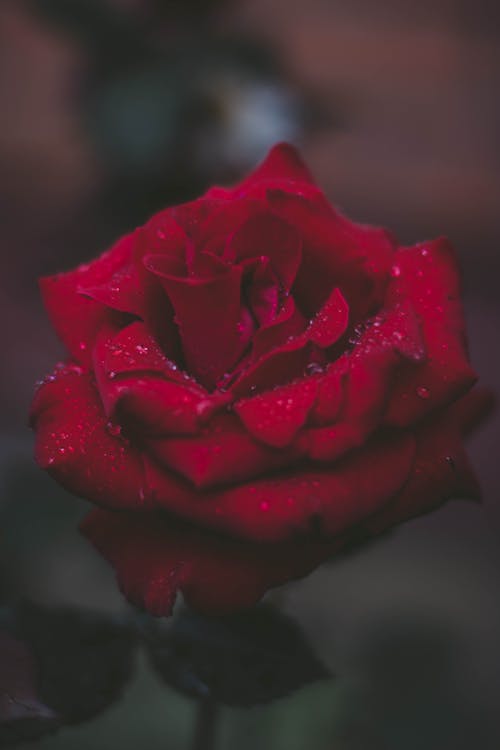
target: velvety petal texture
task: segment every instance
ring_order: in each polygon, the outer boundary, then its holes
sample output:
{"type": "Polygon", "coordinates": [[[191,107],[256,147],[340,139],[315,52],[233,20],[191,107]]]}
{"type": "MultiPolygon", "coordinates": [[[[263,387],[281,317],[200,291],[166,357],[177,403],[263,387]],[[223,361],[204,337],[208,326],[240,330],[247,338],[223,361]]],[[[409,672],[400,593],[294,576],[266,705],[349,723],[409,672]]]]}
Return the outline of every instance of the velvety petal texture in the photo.
{"type": "Polygon", "coordinates": [[[406,482],[383,507],[368,515],[345,531],[332,537],[320,535],[317,529],[306,537],[265,544],[233,539],[158,513],[115,513],[96,509],[84,519],[81,529],[115,569],[121,590],[133,604],[159,616],[170,615],[177,595],[181,592],[188,604],[207,614],[218,615],[253,605],[271,588],[305,575],[334,554],[418,515],[438,507],[450,497],[468,495],[477,496],[478,488],[463,451],[462,436],[476,418],[491,406],[489,395],[482,392],[462,399],[450,409],[423,423],[415,433],[416,455],[406,482]]]}
{"type": "Polygon", "coordinates": [[[278,144],[255,171],[233,188],[214,187],[198,200],[163,210],[90,264],[41,280],[42,296],[55,329],[69,354],[39,386],[32,407],[37,462],[72,492],[102,506],[84,521],[84,532],[115,567],[121,587],[130,600],[157,615],[169,614],[179,590],[194,607],[216,614],[255,603],[268,588],[304,574],[341,548],[437,506],[450,496],[477,496],[477,485],[461,444],[463,431],[486,407],[484,398],[471,392],[476,377],[468,361],[456,258],[447,240],[440,239],[405,248],[386,230],[352,223],[330,205],[292,145],[278,144]]]}

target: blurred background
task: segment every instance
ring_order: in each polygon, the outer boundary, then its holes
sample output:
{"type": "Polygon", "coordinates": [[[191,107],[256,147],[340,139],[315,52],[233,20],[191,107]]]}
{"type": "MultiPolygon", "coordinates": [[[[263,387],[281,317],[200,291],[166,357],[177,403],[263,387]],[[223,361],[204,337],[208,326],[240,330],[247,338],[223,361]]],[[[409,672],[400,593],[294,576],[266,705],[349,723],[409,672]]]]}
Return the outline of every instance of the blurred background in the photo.
{"type": "MultiPolygon", "coordinates": [[[[33,465],[26,417],[34,382],[62,355],[37,296],[37,276],[71,267],[92,257],[159,208],[194,197],[210,183],[230,183],[264,156],[269,146],[280,139],[296,142],[327,196],[351,218],[391,228],[405,244],[444,234],[452,240],[461,258],[472,360],[484,384],[494,387],[500,380],[500,219],[500,6],[492,0],[379,0],[118,0],[4,0],[0,5],[0,237],[2,342],[1,399],[0,596],[26,596],[47,604],[74,604],[117,614],[125,606],[115,587],[112,572],[79,536],[75,526],[86,505],[69,498],[33,465]]],[[[494,750],[500,747],[500,590],[499,417],[491,419],[470,442],[470,451],[484,489],[483,506],[454,502],[433,515],[407,524],[383,540],[321,569],[307,579],[285,588],[281,604],[300,624],[317,654],[336,676],[263,707],[224,710],[218,739],[221,748],[344,750],[494,750]]],[[[138,679],[128,688],[123,701],[92,721],[40,741],[41,748],[186,748],[194,708],[189,699],[160,686],[155,675],[141,662],[138,679]]]]}

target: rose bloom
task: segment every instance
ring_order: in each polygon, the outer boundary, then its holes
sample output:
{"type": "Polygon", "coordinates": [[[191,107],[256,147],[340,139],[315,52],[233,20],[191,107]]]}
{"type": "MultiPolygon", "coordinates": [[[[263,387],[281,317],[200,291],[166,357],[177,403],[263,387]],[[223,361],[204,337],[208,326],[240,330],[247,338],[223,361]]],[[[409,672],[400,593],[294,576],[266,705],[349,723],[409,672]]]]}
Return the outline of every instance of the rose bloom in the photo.
{"type": "Polygon", "coordinates": [[[477,379],[467,359],[456,259],[445,238],[402,248],[386,230],[352,223],[330,205],[292,146],[278,144],[256,170],[233,189],[214,187],[198,200],[161,211],[93,262],[41,281],[45,307],[70,356],[39,386],[32,408],[37,462],[70,491],[99,505],[83,522],[83,531],[115,567],[122,589],[131,601],[157,615],[170,613],[178,590],[196,608],[215,614],[254,604],[268,588],[304,574],[342,548],[436,507],[452,496],[477,496],[478,490],[462,447],[462,434],[485,406],[481,395],[467,393],[477,379]]]}

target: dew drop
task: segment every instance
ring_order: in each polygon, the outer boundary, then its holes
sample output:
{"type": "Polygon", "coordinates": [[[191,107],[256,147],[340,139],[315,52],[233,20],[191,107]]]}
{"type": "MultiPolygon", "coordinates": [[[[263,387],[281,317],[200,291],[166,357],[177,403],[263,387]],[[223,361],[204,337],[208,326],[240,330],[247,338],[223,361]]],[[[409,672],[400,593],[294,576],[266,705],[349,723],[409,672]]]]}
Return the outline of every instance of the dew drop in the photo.
{"type": "Polygon", "coordinates": [[[156,231],[156,235],[158,239],[162,240],[166,239],[166,235],[165,231],[161,228],[158,228],[156,231]]]}
{"type": "Polygon", "coordinates": [[[82,341],[79,344],[79,348],[81,351],[85,351],[87,349],[87,345],[86,342],[82,341]]]}
{"type": "Polygon", "coordinates": [[[417,387],[416,392],[419,397],[423,399],[428,399],[430,395],[430,392],[428,388],[424,386],[421,386],[417,387]]]}
{"type": "Polygon", "coordinates": [[[306,372],[309,376],[310,375],[320,374],[324,372],[324,368],[320,363],[314,362],[310,362],[306,367],[306,372]]]}
{"type": "Polygon", "coordinates": [[[148,352],[148,347],[138,344],[137,344],[135,348],[138,353],[141,354],[147,354],[148,352]]]}
{"type": "Polygon", "coordinates": [[[391,269],[391,276],[395,278],[399,277],[401,273],[401,269],[400,266],[397,265],[393,265],[391,269]]]}
{"type": "Polygon", "coordinates": [[[116,378],[117,374],[115,371],[110,371],[108,377],[112,380],[116,378]]]}

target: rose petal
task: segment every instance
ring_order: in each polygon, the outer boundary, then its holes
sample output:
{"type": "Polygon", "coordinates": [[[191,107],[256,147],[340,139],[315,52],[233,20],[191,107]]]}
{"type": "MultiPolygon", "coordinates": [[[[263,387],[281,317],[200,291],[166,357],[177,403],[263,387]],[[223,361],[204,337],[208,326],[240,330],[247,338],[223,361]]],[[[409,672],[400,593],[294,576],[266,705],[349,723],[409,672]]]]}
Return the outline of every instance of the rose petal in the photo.
{"type": "Polygon", "coordinates": [[[349,309],[340,291],[335,289],[319,312],[312,320],[308,328],[305,328],[305,321],[296,308],[292,297],[287,298],[279,315],[271,324],[264,326],[257,331],[253,340],[253,347],[250,360],[244,363],[236,380],[231,387],[233,394],[239,396],[270,388],[277,384],[284,384],[304,375],[310,362],[321,358],[321,355],[311,356],[311,343],[326,348],[335,343],[344,333],[348,323],[349,309]]]}
{"type": "Polygon", "coordinates": [[[77,291],[82,294],[117,311],[128,313],[143,318],[145,314],[146,301],[144,291],[141,286],[133,264],[127,266],[114,273],[111,278],[98,285],[80,284],[77,291]]]}
{"type": "Polygon", "coordinates": [[[313,319],[307,331],[308,338],[322,348],[326,348],[332,345],[343,335],[347,328],[349,319],[349,307],[347,302],[339,289],[335,288],[330,295],[320,310],[313,319]]]}
{"type": "Polygon", "coordinates": [[[209,387],[213,387],[221,375],[231,369],[243,352],[247,342],[241,339],[239,325],[242,315],[240,296],[242,269],[237,266],[227,267],[224,273],[210,278],[177,277],[165,272],[160,256],[150,256],[146,261],[149,270],[156,275],[167,292],[175,312],[187,368],[198,379],[209,387]]]}
{"type": "Polygon", "coordinates": [[[491,410],[493,399],[491,393],[479,390],[468,394],[423,422],[417,431],[417,450],[414,464],[410,479],[391,503],[365,525],[370,534],[375,534],[387,527],[434,509],[451,498],[467,498],[476,500],[480,498],[480,487],[466,455],[462,441],[462,436],[491,410]]]}
{"type": "Polygon", "coordinates": [[[290,340],[264,355],[254,363],[242,370],[235,383],[231,385],[231,392],[236,399],[246,396],[250,393],[257,393],[271,388],[277,383],[286,384],[301,376],[304,372],[309,360],[309,352],[302,339],[297,337],[290,340]]]}
{"type": "Polygon", "coordinates": [[[130,513],[113,513],[97,510],[88,515],[82,525],[82,531],[113,566],[123,593],[136,606],[146,608],[152,615],[163,616],[171,614],[177,593],[182,592],[188,604],[198,610],[214,616],[255,605],[268,589],[307,574],[323,561],[353,542],[358,542],[430,509],[458,490],[455,474],[462,475],[462,463],[457,464],[457,446],[462,457],[459,427],[485,407],[474,393],[432,422],[422,427],[417,434],[417,453],[408,481],[391,502],[365,520],[332,539],[307,538],[262,544],[231,539],[157,513],[134,514],[130,513]],[[454,457],[452,464],[445,456],[454,457]]]}
{"type": "Polygon", "coordinates": [[[223,489],[194,494],[180,498],[172,494],[170,486],[164,483],[163,471],[159,465],[145,458],[147,481],[159,506],[187,519],[240,536],[260,541],[271,541],[309,532],[311,528],[320,527],[325,535],[337,534],[374,511],[398,490],[407,477],[413,459],[414,447],[411,435],[396,435],[375,439],[343,460],[325,470],[302,469],[298,466],[278,475],[223,489]]]}
{"type": "Polygon", "coordinates": [[[344,356],[327,367],[326,371],[317,380],[317,395],[311,411],[310,418],[312,424],[317,427],[319,426],[330,425],[336,421],[341,407],[345,399],[345,394],[344,392],[346,377],[349,371],[349,360],[348,356],[344,356]]]}
{"type": "Polygon", "coordinates": [[[95,509],[84,520],[81,527],[83,533],[115,568],[121,590],[134,605],[145,609],[155,616],[170,615],[177,595],[181,591],[186,602],[199,611],[219,615],[255,605],[268,589],[308,573],[321,561],[330,555],[339,542],[283,542],[271,545],[259,544],[225,538],[160,514],[145,514],[113,513],[95,509]]]}
{"type": "Polygon", "coordinates": [[[175,363],[168,359],[144,323],[140,322],[134,322],[119,330],[106,327],[101,328],[100,336],[107,331],[111,332],[104,348],[99,350],[105,374],[114,377],[123,373],[142,372],[149,372],[161,374],[168,378],[182,382],[186,376],[175,363]]]}
{"type": "MultiPolygon", "coordinates": [[[[271,451],[258,443],[245,431],[235,415],[223,414],[213,418],[201,434],[192,437],[172,438],[160,440],[156,439],[148,442],[148,453],[173,470],[181,474],[199,489],[207,489],[217,485],[245,481],[262,474],[288,465],[297,458],[293,452],[271,451]]],[[[203,502],[203,496],[199,499],[203,502]]]]}
{"type": "Polygon", "coordinates": [[[286,297],[282,308],[274,320],[263,326],[257,330],[254,336],[252,344],[252,360],[256,362],[263,357],[267,356],[273,357],[277,350],[281,347],[300,335],[306,329],[306,323],[304,318],[297,309],[292,297],[286,297]]]}
{"type": "Polygon", "coordinates": [[[272,268],[269,258],[264,257],[258,260],[252,259],[244,267],[244,293],[248,303],[248,307],[257,325],[267,327],[273,325],[280,314],[279,309],[281,297],[279,281],[272,268]],[[248,267],[254,266],[250,274],[248,274],[248,267]],[[251,275],[251,281],[247,283],[247,275],[251,275]]]}
{"type": "Polygon", "coordinates": [[[259,440],[269,445],[277,447],[284,447],[289,444],[306,421],[317,395],[318,385],[317,379],[309,378],[283,387],[279,387],[263,394],[239,401],[235,404],[234,409],[249,432],[259,440]]]}
{"type": "Polygon", "coordinates": [[[56,371],[53,377],[37,391],[32,408],[32,424],[36,431],[36,461],[68,490],[91,501],[113,508],[130,508],[143,507],[146,503],[145,481],[141,455],[120,432],[120,428],[110,423],[104,413],[97,390],[89,375],[69,365],[56,371]]]}
{"type": "Polygon", "coordinates": [[[460,286],[456,258],[451,246],[444,238],[410,248],[399,250],[394,259],[392,284],[388,292],[388,305],[403,300],[413,305],[421,323],[427,356],[419,368],[410,369],[395,385],[387,418],[388,424],[403,425],[410,424],[424,415],[453,400],[470,388],[477,378],[468,361],[464,338],[465,327],[460,299],[460,286]]]}
{"type": "MultiPolygon", "coordinates": [[[[128,363],[127,348],[134,339],[140,324],[132,324],[131,341],[128,337],[128,328],[118,332],[112,327],[102,328],[94,348],[94,371],[105,414],[136,434],[155,435],[184,434],[196,433],[202,424],[218,409],[225,405],[230,398],[228,394],[217,392],[211,395],[193,379],[176,369],[167,361],[161,369],[161,362],[150,358],[150,365],[160,365],[157,369],[129,371],[125,368],[128,363]]],[[[140,354],[136,353],[131,359],[132,365],[139,365],[140,354]]]]}
{"type": "Polygon", "coordinates": [[[129,264],[136,236],[132,234],[122,238],[109,250],[93,262],[83,265],[72,271],[42,278],[40,284],[43,300],[55,330],[73,358],[85,366],[90,364],[92,356],[92,346],[100,326],[117,320],[116,314],[101,302],[87,297],[80,291],[82,287],[103,285],[109,282],[113,276],[129,264]]]}
{"type": "Polygon", "coordinates": [[[306,430],[299,438],[300,445],[312,459],[320,461],[333,461],[348,451],[361,445],[381,425],[393,388],[394,377],[408,366],[408,360],[414,368],[423,358],[422,341],[419,328],[414,314],[410,307],[398,305],[393,309],[372,320],[370,325],[360,336],[352,352],[338,360],[329,367],[327,372],[319,381],[320,387],[312,421],[326,426],[306,430]],[[331,411],[334,418],[328,423],[329,405],[327,400],[333,387],[334,393],[334,407],[331,411]],[[341,408],[337,405],[342,393],[343,400],[341,408]]]}
{"type": "Polygon", "coordinates": [[[251,190],[270,181],[278,181],[285,186],[289,184],[294,187],[305,184],[314,185],[314,179],[296,149],[288,143],[278,143],[271,149],[264,160],[242,181],[232,188],[211,187],[204,196],[210,199],[233,199],[238,196],[246,195],[251,190]]]}
{"type": "Polygon", "coordinates": [[[293,292],[301,310],[312,316],[326,300],[333,287],[338,287],[349,302],[351,310],[351,323],[355,325],[377,312],[383,302],[396,246],[394,240],[385,230],[353,223],[332,208],[321,193],[313,196],[298,195],[282,190],[268,190],[269,205],[272,211],[297,229],[302,237],[303,247],[302,263],[297,276],[293,292]]]}

